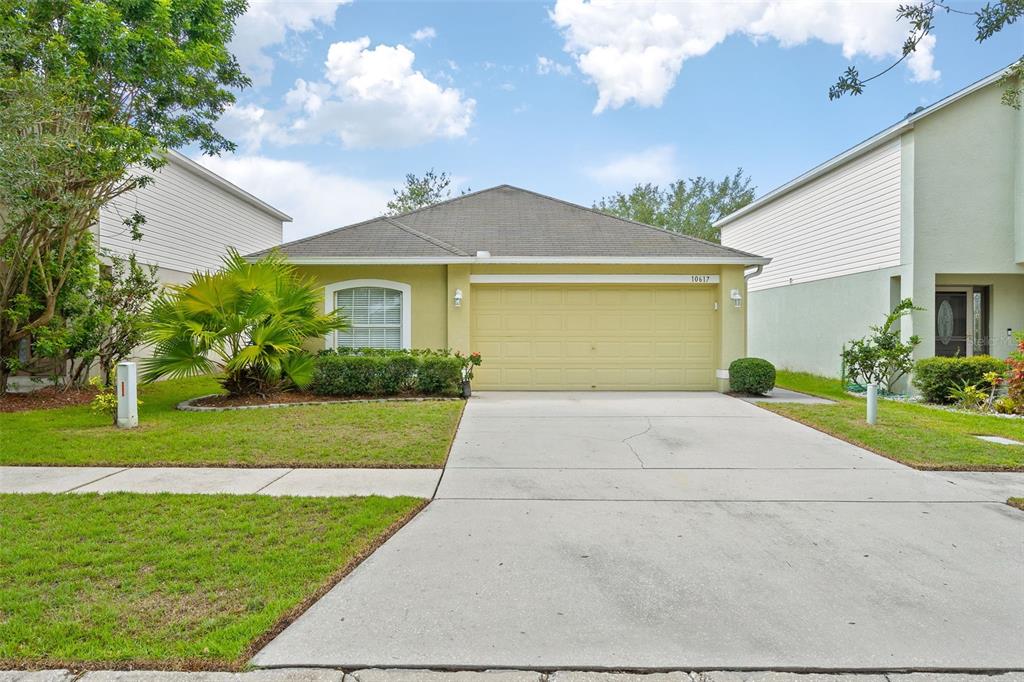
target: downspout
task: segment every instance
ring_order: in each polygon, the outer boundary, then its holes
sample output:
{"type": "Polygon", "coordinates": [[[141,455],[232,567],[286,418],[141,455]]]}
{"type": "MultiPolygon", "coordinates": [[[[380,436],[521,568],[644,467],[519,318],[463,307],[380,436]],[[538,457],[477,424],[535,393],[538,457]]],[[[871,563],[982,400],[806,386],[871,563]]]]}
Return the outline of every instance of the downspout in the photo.
{"type": "Polygon", "coordinates": [[[744,273],[744,279],[747,281],[759,275],[763,272],[764,264],[755,265],[753,270],[744,273]]]}

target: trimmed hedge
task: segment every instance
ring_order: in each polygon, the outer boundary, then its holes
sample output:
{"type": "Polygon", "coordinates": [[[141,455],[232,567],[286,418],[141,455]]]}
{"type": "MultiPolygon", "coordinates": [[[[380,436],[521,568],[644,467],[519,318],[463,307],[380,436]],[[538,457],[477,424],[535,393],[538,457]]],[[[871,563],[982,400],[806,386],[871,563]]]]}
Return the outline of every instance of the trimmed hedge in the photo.
{"type": "Polygon", "coordinates": [[[775,386],[776,372],[774,365],[768,361],[760,358],[741,358],[732,362],[729,367],[730,388],[733,392],[757,395],[762,395],[772,390],[775,386]]]}
{"type": "Polygon", "coordinates": [[[1006,371],[1005,361],[986,355],[964,357],[933,357],[920,359],[914,364],[912,383],[928,402],[947,404],[953,402],[949,395],[954,388],[962,387],[965,383],[973,385],[987,385],[983,376],[990,371],[1002,374],[1006,371]]]}
{"type": "Polygon", "coordinates": [[[318,395],[345,396],[386,396],[412,392],[428,395],[457,395],[461,392],[462,360],[441,351],[418,351],[371,349],[343,349],[320,352],[317,357],[310,390],[318,395]]]}

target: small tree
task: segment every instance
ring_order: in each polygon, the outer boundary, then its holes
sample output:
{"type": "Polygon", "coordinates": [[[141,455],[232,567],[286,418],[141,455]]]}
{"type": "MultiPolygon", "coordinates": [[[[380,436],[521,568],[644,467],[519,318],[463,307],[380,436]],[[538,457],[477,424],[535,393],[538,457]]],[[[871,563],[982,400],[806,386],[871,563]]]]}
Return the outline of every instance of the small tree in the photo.
{"type": "Polygon", "coordinates": [[[248,262],[233,249],[224,259],[223,269],[213,273],[195,273],[188,284],[173,286],[158,296],[152,307],[145,340],[155,345],[153,357],[142,361],[145,382],[164,377],[184,377],[222,371],[221,385],[233,395],[266,393],[283,388],[304,387],[311,381],[314,368],[313,358],[301,348],[305,341],[347,326],[340,314],[322,314],[322,289],[311,279],[302,276],[279,254],[270,254],[255,262],[248,262]]]}
{"type": "MultiPolygon", "coordinates": [[[[394,198],[387,203],[386,215],[394,216],[429,206],[448,199],[452,197],[452,177],[446,172],[437,173],[434,169],[430,169],[421,178],[412,173],[406,174],[405,185],[401,188],[393,189],[394,198]]],[[[468,189],[461,193],[467,193],[468,189]]]]}
{"type": "Polygon", "coordinates": [[[914,306],[911,299],[903,299],[888,315],[882,325],[870,327],[872,334],[861,339],[851,341],[841,354],[845,369],[845,378],[863,386],[874,382],[891,392],[896,382],[912,370],[913,364],[912,354],[914,349],[920,342],[920,338],[914,334],[904,343],[897,325],[903,317],[920,308],[914,306]]]}
{"type": "Polygon", "coordinates": [[[108,255],[109,265],[102,265],[94,287],[88,293],[89,304],[83,313],[71,320],[70,331],[71,342],[67,352],[69,384],[80,385],[86,381],[92,366],[96,364],[101,378],[105,385],[109,383],[115,366],[130,355],[143,342],[146,313],[159,287],[155,266],[141,266],[132,253],[128,258],[108,255]]]}

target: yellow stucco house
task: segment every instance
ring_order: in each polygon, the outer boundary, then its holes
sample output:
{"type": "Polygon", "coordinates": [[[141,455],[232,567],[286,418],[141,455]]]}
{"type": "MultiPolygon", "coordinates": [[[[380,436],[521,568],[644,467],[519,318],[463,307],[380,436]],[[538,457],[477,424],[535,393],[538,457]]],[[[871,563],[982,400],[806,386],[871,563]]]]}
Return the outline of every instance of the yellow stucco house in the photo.
{"type": "Polygon", "coordinates": [[[769,259],[631,221],[504,184],[394,217],[381,217],[285,244],[278,249],[323,287],[325,311],[343,308],[352,326],[323,340],[327,347],[449,348],[482,354],[484,363],[476,372],[474,388],[488,390],[727,390],[729,362],[746,354],[746,277],[757,272],[769,259]]]}

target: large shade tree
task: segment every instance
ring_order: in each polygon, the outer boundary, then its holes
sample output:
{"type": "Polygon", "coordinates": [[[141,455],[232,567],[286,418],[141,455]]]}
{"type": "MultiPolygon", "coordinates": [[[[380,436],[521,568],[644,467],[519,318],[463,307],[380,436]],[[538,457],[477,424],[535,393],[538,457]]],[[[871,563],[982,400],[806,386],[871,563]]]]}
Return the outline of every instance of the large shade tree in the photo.
{"type": "Polygon", "coordinates": [[[702,176],[676,181],[663,188],[655,184],[638,184],[628,193],[619,192],[608,197],[604,197],[594,204],[594,208],[609,214],[715,242],[720,242],[720,231],[712,225],[719,219],[747,205],[754,200],[755,189],[751,184],[751,180],[740,167],[734,174],[718,181],[702,176]]]}
{"type": "MultiPolygon", "coordinates": [[[[234,99],[232,91],[250,83],[227,48],[237,18],[247,9],[243,0],[0,0],[0,392],[6,390],[7,377],[16,363],[18,343],[53,320],[76,246],[95,224],[100,207],[115,198],[147,184],[166,160],[166,150],[194,144],[211,155],[234,147],[213,125],[234,99]]],[[[145,217],[136,213],[124,220],[137,238],[145,217]]]]}

